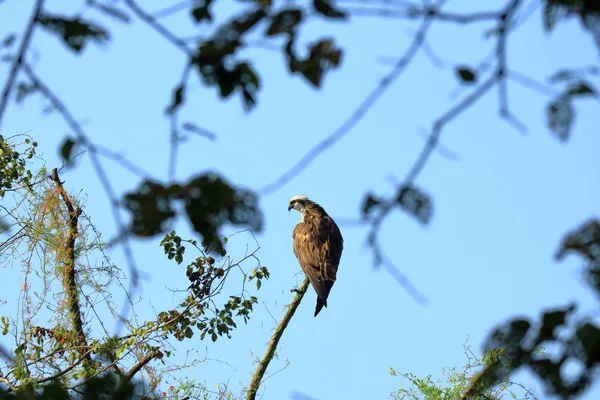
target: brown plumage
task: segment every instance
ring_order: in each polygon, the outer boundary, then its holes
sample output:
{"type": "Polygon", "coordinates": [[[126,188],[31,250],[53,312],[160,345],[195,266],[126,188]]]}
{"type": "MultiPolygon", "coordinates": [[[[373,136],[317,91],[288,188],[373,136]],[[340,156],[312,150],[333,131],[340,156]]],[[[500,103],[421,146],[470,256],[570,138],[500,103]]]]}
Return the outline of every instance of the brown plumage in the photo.
{"type": "Polygon", "coordinates": [[[297,209],[302,215],[302,220],[295,227],[293,233],[293,249],[302,269],[310,281],[317,294],[317,303],[314,316],[316,317],[323,307],[327,307],[327,299],[335,280],[343,248],[343,240],[340,230],[333,220],[320,205],[310,200],[305,196],[295,196],[289,201],[288,210],[297,209]]]}

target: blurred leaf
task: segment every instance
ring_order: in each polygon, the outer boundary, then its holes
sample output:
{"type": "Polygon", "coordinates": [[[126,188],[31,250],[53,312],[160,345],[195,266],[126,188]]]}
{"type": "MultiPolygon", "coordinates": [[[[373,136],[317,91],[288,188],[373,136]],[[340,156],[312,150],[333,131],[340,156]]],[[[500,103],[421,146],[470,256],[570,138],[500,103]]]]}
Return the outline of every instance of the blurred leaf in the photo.
{"type": "Polygon", "coordinates": [[[548,32],[553,30],[556,24],[560,19],[564,19],[568,14],[569,9],[563,2],[562,0],[546,0],[545,3],[544,13],[543,17],[544,21],[544,27],[548,32]]]}
{"type": "Polygon", "coordinates": [[[83,20],[78,17],[69,19],[64,17],[52,15],[47,13],[44,13],[38,16],[37,21],[46,29],[61,36],[67,46],[76,53],[79,53],[85,46],[88,40],[93,40],[98,43],[107,42],[110,37],[109,33],[103,28],[91,22],[83,20]]]}
{"type": "Polygon", "coordinates": [[[567,92],[571,96],[595,95],[598,93],[595,89],[590,83],[583,80],[573,83],[568,87],[567,92]]]}
{"type": "Polygon", "coordinates": [[[430,197],[415,187],[409,186],[404,186],[400,191],[397,200],[397,202],[403,210],[414,216],[417,220],[423,224],[427,224],[430,220],[433,212],[433,205],[430,197]]]}
{"type": "Polygon", "coordinates": [[[25,98],[34,93],[38,90],[37,84],[31,83],[19,82],[16,86],[16,91],[15,100],[17,103],[21,103],[25,98]]]}
{"type": "Polygon", "coordinates": [[[570,136],[570,133],[573,121],[575,117],[575,112],[572,105],[570,96],[561,95],[556,98],[548,105],[546,115],[547,113],[547,123],[550,129],[560,141],[564,142],[568,140],[570,136]]]}
{"type": "Polygon", "coordinates": [[[177,86],[173,92],[173,95],[171,104],[167,107],[166,112],[167,114],[171,115],[176,112],[177,109],[182,105],[184,101],[185,87],[183,84],[181,84],[177,86]]]}
{"type": "Polygon", "coordinates": [[[222,178],[214,174],[205,174],[192,178],[187,184],[173,184],[169,186],[164,186],[154,182],[145,181],[136,192],[128,193],[125,197],[125,205],[131,212],[133,217],[130,231],[135,235],[144,237],[151,236],[164,232],[166,228],[165,222],[176,216],[174,202],[181,201],[185,207],[185,213],[192,225],[193,229],[203,237],[203,245],[219,253],[223,252],[224,248],[221,238],[220,229],[226,224],[241,225],[256,231],[260,230],[262,226],[262,216],[258,207],[258,197],[250,191],[235,188],[222,178]]]}
{"type": "Polygon", "coordinates": [[[286,9],[279,12],[271,19],[271,23],[268,28],[266,34],[268,36],[274,36],[278,34],[285,33],[289,34],[293,33],[297,25],[302,21],[303,17],[303,10],[296,8],[291,9],[286,9]]]}
{"type": "Polygon", "coordinates": [[[200,0],[194,2],[195,7],[192,8],[191,13],[194,20],[197,23],[201,22],[205,20],[212,21],[212,16],[210,12],[209,8],[213,0],[200,0]]]}
{"type": "Polygon", "coordinates": [[[63,142],[60,148],[60,154],[62,159],[64,163],[71,161],[75,149],[77,144],[80,143],[76,140],[68,137],[63,142]]]}
{"type": "Polygon", "coordinates": [[[546,341],[555,339],[556,335],[555,330],[559,327],[565,325],[567,316],[574,311],[575,307],[573,304],[563,309],[545,312],[542,318],[542,323],[539,330],[535,343],[537,345],[541,344],[546,341]]]}
{"type": "Polygon", "coordinates": [[[16,34],[12,33],[13,34],[8,34],[4,39],[0,45],[0,47],[9,47],[13,45],[16,39],[16,34]]]}
{"type": "Polygon", "coordinates": [[[476,72],[470,68],[466,67],[462,66],[464,67],[458,67],[456,70],[457,75],[459,79],[462,83],[472,83],[476,82],[477,78],[476,72]]]}
{"type": "Polygon", "coordinates": [[[581,351],[579,357],[585,364],[586,368],[590,369],[596,366],[600,365],[600,328],[599,328],[588,321],[578,328],[576,332],[576,337],[581,351]]]}
{"type": "Polygon", "coordinates": [[[325,72],[338,67],[340,63],[342,55],[342,50],[336,47],[333,39],[322,39],[310,46],[308,57],[303,60],[298,58],[295,54],[293,48],[293,36],[288,42],[286,46],[286,54],[288,58],[288,64],[291,72],[296,73],[300,72],[306,79],[316,87],[320,87],[325,72]]]}
{"type": "Polygon", "coordinates": [[[597,75],[600,70],[597,66],[589,66],[577,69],[565,69],[559,70],[547,80],[551,83],[556,83],[574,80],[583,78],[586,75],[597,75]]]}
{"type": "Polygon", "coordinates": [[[585,274],[590,285],[596,290],[596,294],[600,296],[600,221],[597,219],[591,219],[576,230],[569,233],[563,240],[555,256],[556,260],[560,260],[568,253],[573,252],[584,258],[588,263],[585,270],[585,274]]]}
{"type": "Polygon", "coordinates": [[[557,261],[563,259],[566,254],[570,252],[575,252],[589,261],[596,261],[600,260],[600,220],[594,218],[588,221],[574,231],[569,232],[563,240],[555,257],[557,261]]]}
{"type": "Polygon", "coordinates": [[[347,17],[347,15],[344,11],[334,8],[332,1],[328,0],[313,0],[313,5],[316,11],[320,14],[326,17],[334,19],[343,19],[347,17]]]}
{"type": "Polygon", "coordinates": [[[171,205],[170,199],[171,195],[171,190],[157,183],[150,181],[143,181],[136,192],[126,194],[124,198],[125,207],[131,211],[132,215],[132,219],[130,231],[134,235],[142,237],[149,237],[163,232],[165,228],[163,225],[168,219],[173,218],[176,214],[171,205]]]}
{"type": "Polygon", "coordinates": [[[373,195],[374,194],[367,194],[363,202],[362,213],[363,213],[363,217],[365,217],[369,214],[372,209],[381,203],[381,200],[373,195]]]}

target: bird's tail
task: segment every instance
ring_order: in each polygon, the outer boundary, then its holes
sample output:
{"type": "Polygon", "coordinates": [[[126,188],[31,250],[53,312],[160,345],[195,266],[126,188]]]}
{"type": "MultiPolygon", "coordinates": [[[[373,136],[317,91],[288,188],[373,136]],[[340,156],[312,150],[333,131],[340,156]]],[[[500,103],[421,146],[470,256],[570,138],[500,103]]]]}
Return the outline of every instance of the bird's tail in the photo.
{"type": "Polygon", "coordinates": [[[334,283],[334,280],[327,280],[323,281],[319,281],[320,285],[316,288],[317,296],[317,302],[314,316],[316,317],[322,309],[323,307],[327,307],[327,299],[334,283]]]}
{"type": "Polygon", "coordinates": [[[317,316],[323,307],[327,307],[327,302],[322,300],[321,297],[318,296],[317,298],[317,302],[314,317],[316,317],[317,316]]]}

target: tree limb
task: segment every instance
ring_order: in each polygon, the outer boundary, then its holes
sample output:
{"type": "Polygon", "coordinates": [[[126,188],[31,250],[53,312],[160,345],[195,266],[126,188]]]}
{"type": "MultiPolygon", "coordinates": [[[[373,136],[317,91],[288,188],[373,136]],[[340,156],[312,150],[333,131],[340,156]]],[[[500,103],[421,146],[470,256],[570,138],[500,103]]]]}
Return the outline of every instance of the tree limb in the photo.
{"type": "MultiPolygon", "coordinates": [[[[83,321],[79,299],[79,291],[76,276],[75,263],[76,265],[75,244],[78,233],[78,219],[82,212],[81,208],[74,206],[70,197],[64,188],[62,183],[59,178],[58,171],[55,167],[50,178],[56,184],[56,189],[66,206],[68,211],[68,232],[65,247],[66,252],[64,264],[65,268],[63,275],[63,285],[67,295],[67,305],[74,330],[76,334],[76,343],[84,349],[88,348],[85,334],[83,328],[83,321]]],[[[86,359],[91,360],[89,351],[82,350],[86,359]]]]}
{"type": "Polygon", "coordinates": [[[296,292],[297,293],[292,302],[288,305],[288,309],[273,334],[263,358],[259,363],[254,373],[248,389],[247,400],[255,400],[259,387],[269,364],[273,358],[277,347],[283,333],[299,305],[308,287],[310,282],[308,278],[305,278],[303,282],[296,292]]]}

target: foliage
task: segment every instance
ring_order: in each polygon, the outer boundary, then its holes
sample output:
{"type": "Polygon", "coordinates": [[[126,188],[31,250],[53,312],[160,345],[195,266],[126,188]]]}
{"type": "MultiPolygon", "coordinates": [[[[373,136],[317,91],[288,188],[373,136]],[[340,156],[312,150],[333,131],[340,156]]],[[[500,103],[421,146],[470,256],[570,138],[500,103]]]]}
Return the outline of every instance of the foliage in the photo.
{"type": "MultiPolygon", "coordinates": [[[[600,368],[600,326],[589,316],[580,316],[575,313],[576,307],[573,303],[560,308],[546,310],[538,322],[520,318],[514,319],[496,328],[489,338],[485,346],[488,351],[501,350],[505,352],[507,359],[492,363],[483,370],[466,393],[465,398],[483,392],[500,381],[505,379],[518,369],[527,369],[537,376],[545,385],[548,393],[566,398],[573,398],[583,393],[594,381],[600,368]],[[538,352],[539,346],[557,348],[556,354],[552,356],[540,356],[538,352]],[[566,375],[564,367],[569,364],[579,366],[576,372],[566,375]]],[[[600,221],[592,219],[567,235],[561,244],[556,256],[559,260],[569,253],[577,254],[588,262],[583,272],[596,294],[600,294],[598,279],[600,268],[600,221]]]]}
{"type": "MultiPolygon", "coordinates": [[[[430,375],[422,379],[411,373],[400,373],[391,368],[389,373],[393,376],[399,376],[405,379],[409,384],[408,388],[402,388],[390,394],[392,399],[437,400],[451,400],[461,398],[481,369],[485,369],[489,365],[506,359],[506,355],[501,351],[488,352],[478,356],[472,352],[468,339],[464,346],[464,350],[467,361],[466,365],[461,368],[454,367],[442,369],[442,376],[438,381],[434,381],[430,375]]],[[[488,400],[501,399],[506,397],[528,399],[535,399],[532,393],[521,384],[510,380],[506,377],[471,399],[476,400],[488,400]]]]}
{"type": "Polygon", "coordinates": [[[21,189],[25,187],[30,187],[34,182],[32,172],[26,168],[27,160],[31,160],[35,156],[36,152],[37,142],[33,141],[29,136],[23,135],[14,136],[7,139],[0,135],[0,198],[4,198],[7,191],[13,191],[21,189]],[[16,141],[23,139],[21,143],[16,141]]]}
{"type": "Polygon", "coordinates": [[[193,178],[187,183],[182,185],[178,184],[164,185],[150,181],[143,182],[138,190],[125,195],[125,206],[131,211],[133,218],[130,231],[135,235],[143,237],[155,235],[164,231],[164,222],[176,216],[175,208],[173,203],[180,201],[184,203],[187,216],[195,231],[202,235],[204,246],[222,254],[224,249],[219,234],[219,229],[227,222],[235,225],[248,226],[255,231],[260,231],[262,223],[262,217],[258,207],[258,200],[256,195],[250,191],[234,188],[223,178],[214,174],[205,174],[193,178]]]}
{"type": "Polygon", "coordinates": [[[1,244],[1,265],[18,269],[22,285],[19,301],[6,300],[17,312],[13,315],[4,315],[0,318],[2,334],[11,338],[15,345],[6,351],[1,347],[4,362],[0,367],[0,386],[7,398],[32,398],[34,392],[42,398],[65,398],[79,394],[88,399],[139,396],[160,397],[164,377],[170,372],[202,361],[192,360],[186,364],[166,367],[164,361],[173,356],[173,340],[182,341],[196,336],[200,341],[208,337],[214,342],[223,336],[230,338],[240,321],[248,322],[257,300],[245,283],[255,281],[257,291],[264,280],[269,278],[269,272],[257,259],[258,244],[249,230],[221,239],[223,246],[218,260],[212,256],[194,240],[184,240],[173,231],[165,236],[161,244],[167,257],[180,266],[191,253],[193,259],[182,271],[190,285],[177,293],[182,297],[173,308],[157,312],[156,318],[138,322],[138,317],[126,319],[117,308],[117,297],[130,298],[123,284],[124,275],[105,253],[106,246],[85,211],[83,201],[66,190],[56,168],[48,177],[43,167],[35,174],[30,173],[33,141],[2,142],[6,150],[2,157],[2,166],[16,166],[3,183],[28,181],[27,186],[13,185],[10,201],[2,206],[2,219],[11,221],[10,227],[18,233],[7,236],[1,244]],[[237,261],[228,256],[225,247],[245,235],[255,241],[256,246],[237,261]],[[116,335],[109,333],[111,322],[126,330],[124,334],[116,335]],[[245,265],[255,261],[256,266],[247,271],[245,265]],[[194,251],[186,253],[186,244],[194,251]]]}

